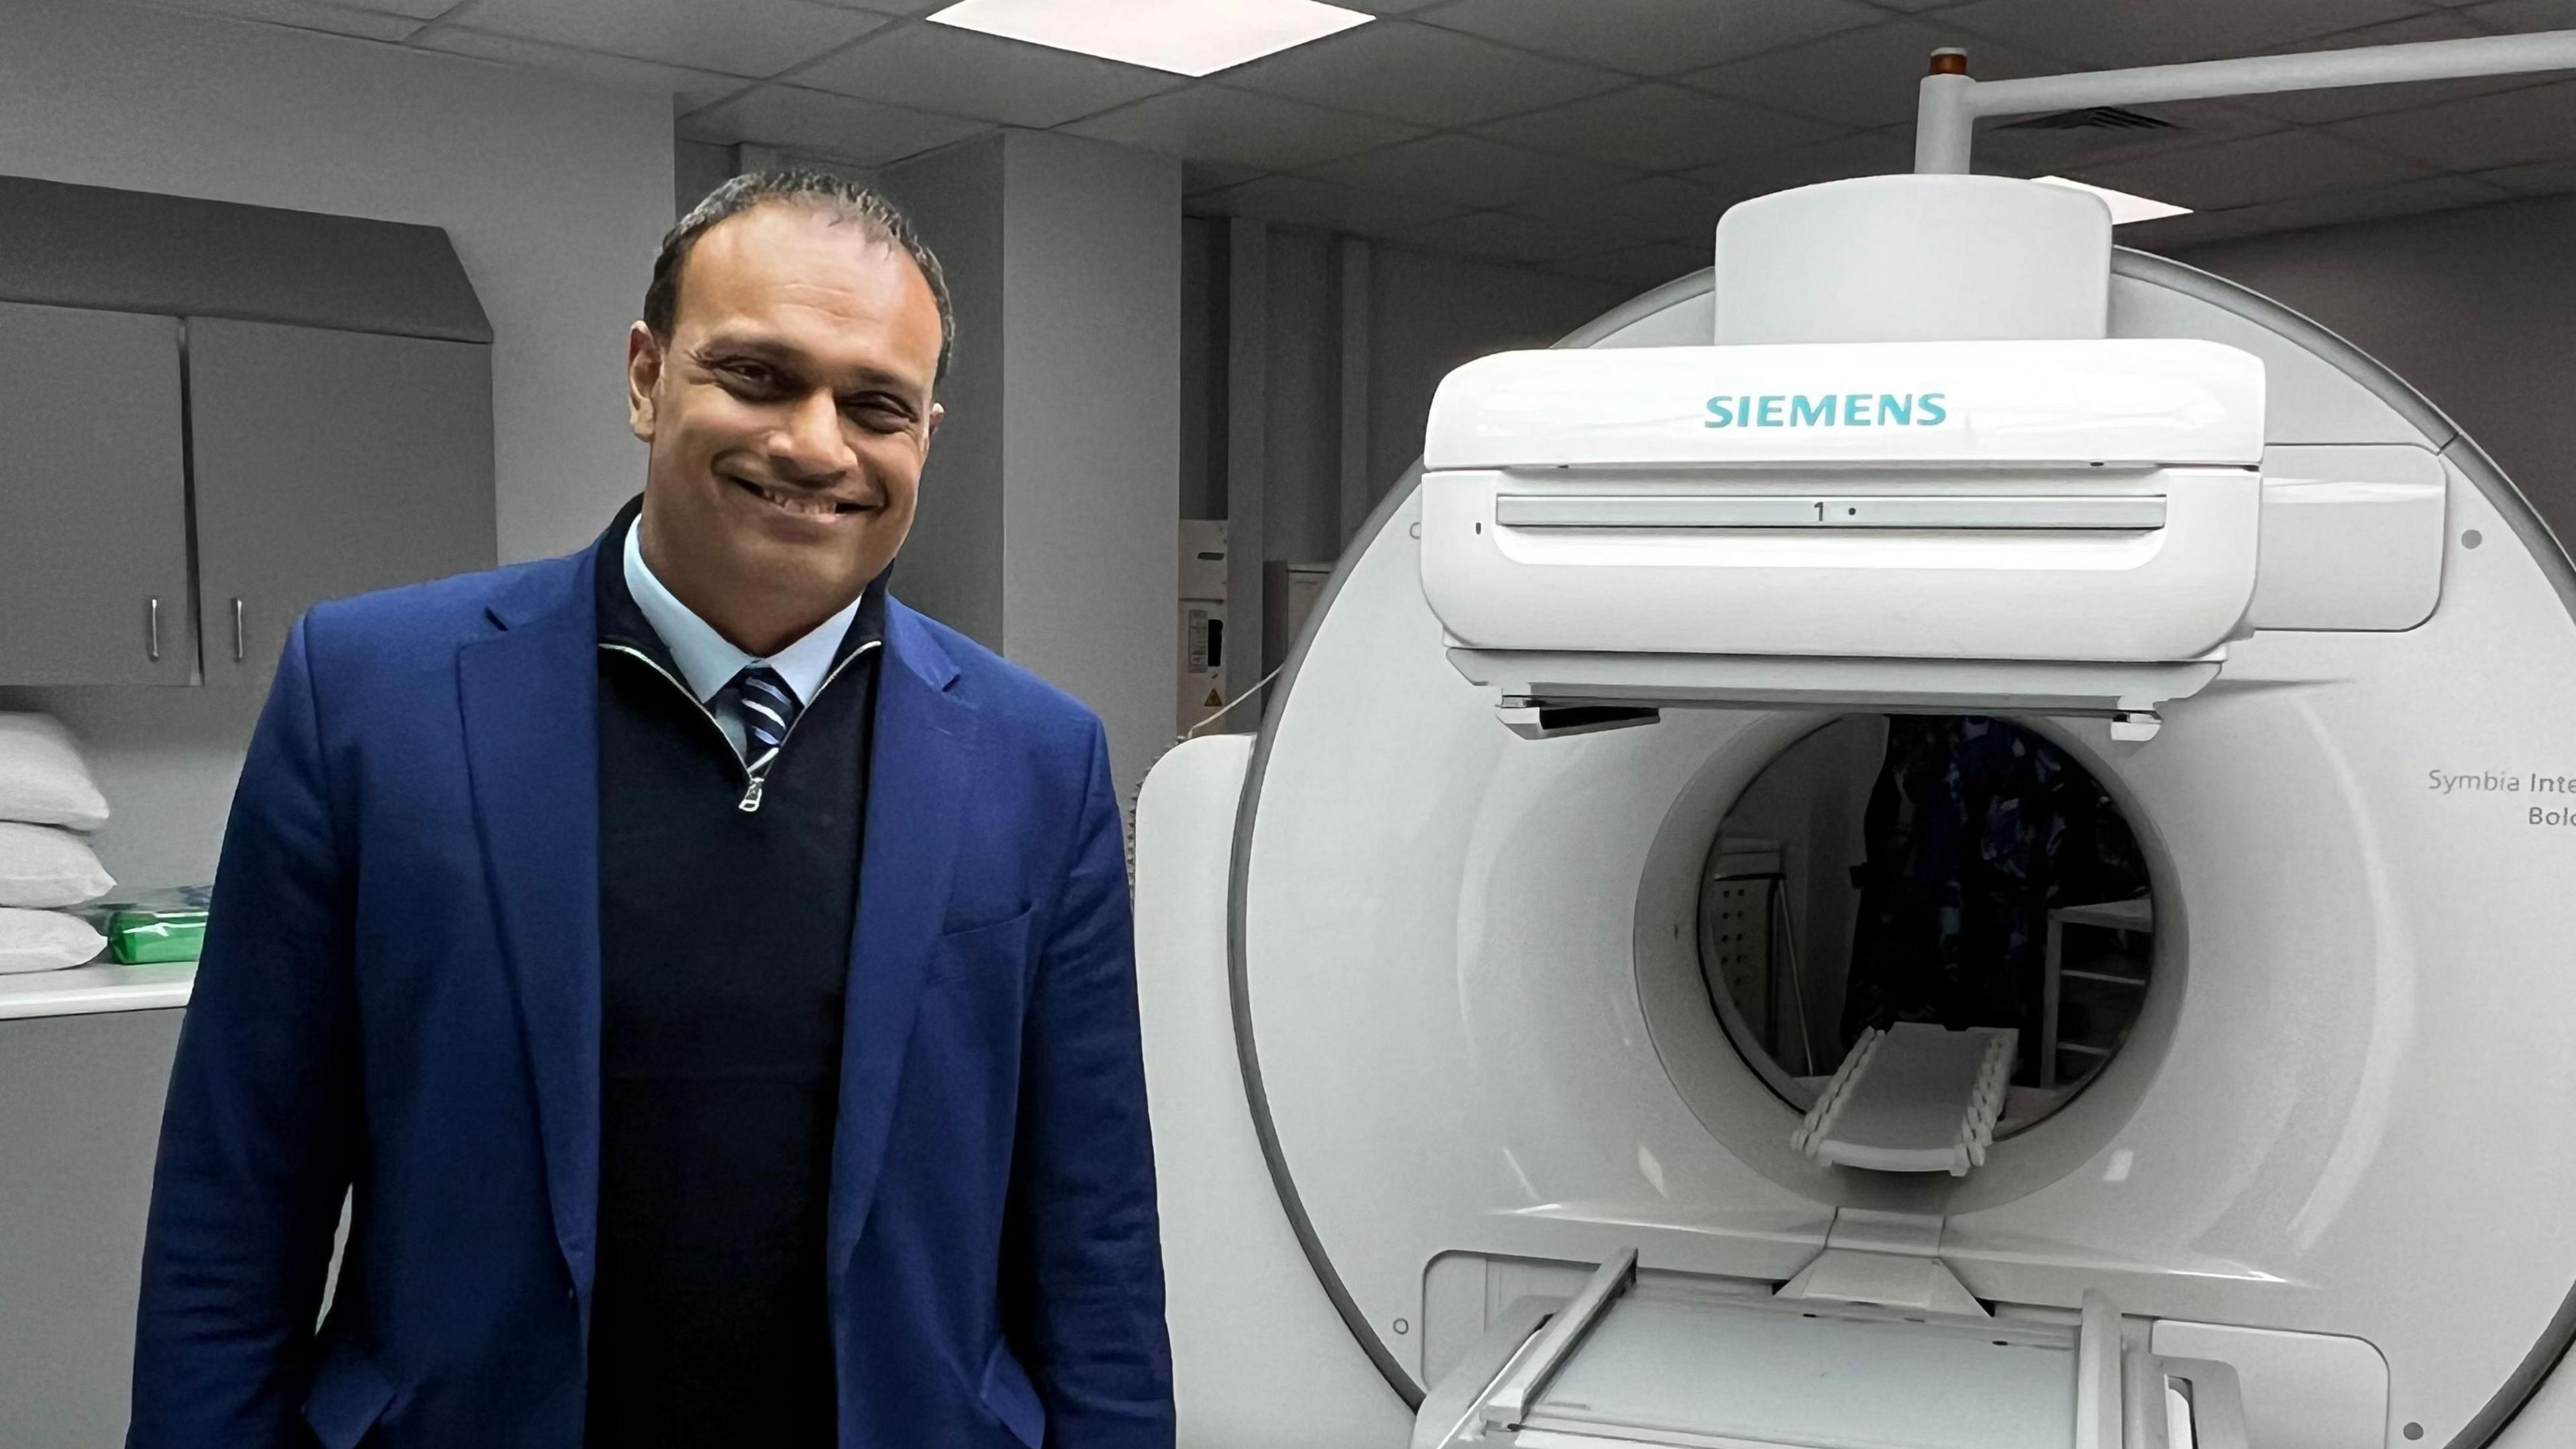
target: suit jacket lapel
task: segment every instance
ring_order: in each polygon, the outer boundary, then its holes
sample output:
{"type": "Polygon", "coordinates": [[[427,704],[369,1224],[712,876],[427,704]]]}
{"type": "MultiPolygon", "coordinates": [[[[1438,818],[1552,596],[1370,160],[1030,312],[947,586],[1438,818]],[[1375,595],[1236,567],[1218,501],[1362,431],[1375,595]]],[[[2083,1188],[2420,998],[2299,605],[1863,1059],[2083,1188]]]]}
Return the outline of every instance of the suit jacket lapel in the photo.
{"type": "Polygon", "coordinates": [[[858,904],[847,989],[842,1072],[830,1202],[832,1262],[843,1268],[863,1228],[882,1166],[902,1067],[933,944],[944,920],[956,855],[975,713],[947,691],[958,676],[953,664],[910,610],[890,603],[887,621],[887,655],[880,673],[858,904]]]}
{"type": "Polygon", "coordinates": [[[531,574],[530,585],[490,611],[504,631],[461,647],[458,664],[470,783],[492,904],[517,997],[526,1054],[531,1066],[552,1217],[561,1250],[585,1308],[593,1279],[599,1125],[600,1011],[596,611],[591,592],[595,552],[531,574]]]}

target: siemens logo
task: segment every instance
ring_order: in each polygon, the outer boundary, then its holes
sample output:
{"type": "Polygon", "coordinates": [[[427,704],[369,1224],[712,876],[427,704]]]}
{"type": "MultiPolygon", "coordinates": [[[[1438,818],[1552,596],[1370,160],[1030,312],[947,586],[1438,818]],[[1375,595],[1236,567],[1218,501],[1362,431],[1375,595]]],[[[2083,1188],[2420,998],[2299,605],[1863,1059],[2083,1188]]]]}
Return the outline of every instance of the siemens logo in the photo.
{"type": "Polygon", "coordinates": [[[1948,419],[1944,392],[1896,395],[1860,393],[1808,395],[1716,396],[1707,400],[1707,427],[1866,427],[1939,426],[1948,419]]]}

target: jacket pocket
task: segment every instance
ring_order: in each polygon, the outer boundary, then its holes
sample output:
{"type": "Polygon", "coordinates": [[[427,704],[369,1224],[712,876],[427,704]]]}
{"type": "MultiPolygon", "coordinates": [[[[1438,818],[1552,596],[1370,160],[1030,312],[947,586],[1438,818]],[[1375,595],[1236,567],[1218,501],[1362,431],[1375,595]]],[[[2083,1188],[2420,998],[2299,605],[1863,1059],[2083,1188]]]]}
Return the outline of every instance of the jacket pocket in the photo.
{"type": "Polygon", "coordinates": [[[304,1418],[324,1449],[355,1449],[380,1419],[395,1396],[395,1389],[365,1353],[345,1338],[329,1341],[301,1410],[304,1418]]]}
{"type": "Polygon", "coordinates": [[[1007,972],[1016,980],[1026,959],[1034,909],[995,922],[942,932],[932,946],[930,979],[934,981],[1007,972]]]}
{"type": "Polygon", "coordinates": [[[985,1406],[1026,1449],[1042,1449],[1046,1425],[1046,1411],[1027,1372],[1005,1342],[997,1340],[987,1357],[980,1381],[980,1397],[985,1406]]]}

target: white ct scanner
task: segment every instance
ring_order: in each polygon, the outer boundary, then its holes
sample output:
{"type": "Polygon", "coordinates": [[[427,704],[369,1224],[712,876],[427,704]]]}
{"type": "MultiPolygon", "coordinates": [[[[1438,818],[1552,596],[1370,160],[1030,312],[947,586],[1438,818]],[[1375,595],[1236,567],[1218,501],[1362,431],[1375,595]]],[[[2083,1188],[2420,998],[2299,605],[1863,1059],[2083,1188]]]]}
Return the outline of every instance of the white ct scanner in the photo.
{"type": "Polygon", "coordinates": [[[1161,1173],[1182,1443],[1207,1449],[1613,1449],[2323,1449],[2575,1446],[2576,1259],[2576,571],[2529,506],[2472,441],[2401,380],[2319,326],[2209,274],[2112,246],[2105,209],[2085,194],[1997,177],[1920,174],[1836,182],[1739,204],[1718,225],[1714,270],[1647,293],[1547,351],[1486,357],[1450,375],[1433,405],[1423,460],[1352,546],[1253,736],[1193,740],[1162,760],[1139,804],[1140,981],[1161,1173]],[[1827,720],[1856,711],[2000,714],[2048,737],[2104,782],[2147,853],[2156,921],[2152,983],[2124,1047],[2054,1112],[2015,1122],[1995,1076],[2010,1047],[1933,1027],[1868,1043],[1807,1103],[1722,1020],[1699,959],[1700,885],[1721,818],[1762,768],[1827,720]]]}

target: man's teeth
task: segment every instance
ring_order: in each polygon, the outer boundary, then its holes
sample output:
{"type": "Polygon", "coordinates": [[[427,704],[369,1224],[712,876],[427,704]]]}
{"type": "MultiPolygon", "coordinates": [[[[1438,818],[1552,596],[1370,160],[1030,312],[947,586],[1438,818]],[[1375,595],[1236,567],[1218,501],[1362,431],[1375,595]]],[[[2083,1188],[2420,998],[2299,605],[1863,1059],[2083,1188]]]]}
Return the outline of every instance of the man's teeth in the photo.
{"type": "Polygon", "coordinates": [[[828,498],[792,495],[751,484],[754,491],[766,501],[785,510],[805,516],[823,517],[836,515],[838,509],[836,503],[828,498]]]}

